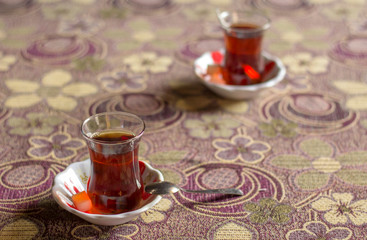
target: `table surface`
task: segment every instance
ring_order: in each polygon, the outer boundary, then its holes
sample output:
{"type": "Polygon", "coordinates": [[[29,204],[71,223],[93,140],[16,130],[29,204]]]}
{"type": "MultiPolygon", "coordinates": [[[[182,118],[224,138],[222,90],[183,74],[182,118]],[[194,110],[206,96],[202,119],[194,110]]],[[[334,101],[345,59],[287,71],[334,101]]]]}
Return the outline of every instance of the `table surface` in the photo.
{"type": "Polygon", "coordinates": [[[367,29],[367,7],[365,0],[291,0],[287,1],[265,0],[222,1],[218,0],[125,0],[106,1],[88,0],[21,0],[0,2],[0,239],[363,239],[367,234],[367,29]],[[112,226],[93,225],[62,209],[52,198],[51,190],[54,177],[71,163],[88,159],[88,152],[80,131],[80,123],[90,115],[107,111],[127,111],[141,116],[148,126],[140,145],[139,157],[161,171],[167,180],[189,189],[236,187],[247,192],[244,197],[226,197],[180,193],[164,196],[158,204],[127,224],[112,226]],[[264,91],[256,98],[248,101],[232,101],[217,96],[200,83],[193,71],[193,61],[205,52],[223,48],[223,36],[214,12],[218,8],[230,7],[263,12],[273,21],[264,40],[264,49],[282,60],[287,70],[286,78],[274,87],[264,91]]]}

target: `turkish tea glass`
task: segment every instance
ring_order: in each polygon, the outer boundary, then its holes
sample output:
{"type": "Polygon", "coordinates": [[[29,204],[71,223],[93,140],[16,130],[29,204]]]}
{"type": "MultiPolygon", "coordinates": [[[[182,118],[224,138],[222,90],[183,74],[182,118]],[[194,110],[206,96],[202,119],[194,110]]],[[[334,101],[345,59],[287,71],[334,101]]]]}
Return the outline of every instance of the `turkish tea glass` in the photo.
{"type": "Polygon", "coordinates": [[[90,175],[87,186],[87,192],[93,204],[93,209],[96,213],[107,214],[115,214],[133,210],[138,207],[141,200],[144,189],[139,167],[138,156],[139,143],[146,127],[143,120],[134,114],[123,112],[107,112],[94,115],[86,119],[81,126],[81,131],[87,143],[91,162],[90,175]]]}
{"type": "Polygon", "coordinates": [[[262,42],[264,33],[270,26],[270,21],[267,17],[255,12],[250,12],[233,10],[223,10],[217,9],[217,16],[224,32],[225,49],[224,64],[225,74],[222,74],[229,84],[238,85],[244,85],[255,84],[261,82],[264,69],[264,59],[262,55],[262,42]]]}

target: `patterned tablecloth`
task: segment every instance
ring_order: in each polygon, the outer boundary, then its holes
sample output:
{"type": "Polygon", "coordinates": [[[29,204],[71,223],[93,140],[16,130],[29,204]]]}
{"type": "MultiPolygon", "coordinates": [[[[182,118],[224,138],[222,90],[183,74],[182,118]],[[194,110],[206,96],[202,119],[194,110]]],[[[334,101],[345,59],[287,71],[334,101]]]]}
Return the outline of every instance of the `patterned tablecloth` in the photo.
{"type": "Polygon", "coordinates": [[[243,0],[239,1],[201,0],[118,0],[111,1],[83,0],[26,0],[0,1],[0,239],[291,239],[366,239],[367,233],[367,6],[366,0],[243,0]],[[87,147],[79,131],[82,120],[93,114],[106,111],[128,111],[141,116],[148,125],[140,146],[140,158],[161,171],[166,179],[189,189],[232,187],[239,187],[246,192],[246,196],[234,198],[178,193],[166,196],[154,207],[127,224],[112,226],[93,225],[62,209],[52,198],[51,189],[54,177],[71,163],[88,159],[87,147]],[[266,51],[282,60],[287,69],[286,79],[274,87],[264,91],[255,99],[247,101],[233,101],[218,97],[199,82],[193,71],[193,61],[206,51],[215,51],[223,47],[222,33],[215,15],[215,8],[228,6],[262,12],[272,19],[272,27],[267,32],[264,44],[266,51]]]}

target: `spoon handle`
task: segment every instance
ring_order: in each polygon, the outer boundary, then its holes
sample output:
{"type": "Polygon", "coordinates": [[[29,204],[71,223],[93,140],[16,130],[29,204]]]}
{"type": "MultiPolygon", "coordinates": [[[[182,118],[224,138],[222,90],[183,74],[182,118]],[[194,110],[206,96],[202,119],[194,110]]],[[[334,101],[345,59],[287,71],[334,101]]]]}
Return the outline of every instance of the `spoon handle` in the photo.
{"type": "Polygon", "coordinates": [[[216,189],[198,190],[193,190],[183,189],[181,188],[182,191],[190,193],[195,193],[212,194],[218,193],[221,194],[238,195],[242,196],[243,195],[244,195],[242,191],[239,189],[232,188],[224,189],[216,189]]]}

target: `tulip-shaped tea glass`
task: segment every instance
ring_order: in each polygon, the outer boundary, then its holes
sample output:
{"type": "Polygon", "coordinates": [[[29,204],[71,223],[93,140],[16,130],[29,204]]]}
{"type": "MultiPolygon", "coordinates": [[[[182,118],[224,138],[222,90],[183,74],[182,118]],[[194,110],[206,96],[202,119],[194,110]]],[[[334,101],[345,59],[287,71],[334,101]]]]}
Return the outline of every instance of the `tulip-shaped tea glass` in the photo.
{"type": "Polygon", "coordinates": [[[139,168],[138,155],[139,142],[144,132],[145,128],[144,121],[134,114],[123,112],[107,112],[94,115],[86,119],[81,126],[81,131],[86,140],[89,151],[91,163],[90,178],[88,181],[87,192],[92,201],[93,209],[96,213],[107,214],[116,214],[132,210],[139,206],[144,188],[139,168]]]}
{"type": "Polygon", "coordinates": [[[270,27],[270,20],[266,17],[258,13],[233,10],[223,10],[217,9],[217,16],[224,32],[225,47],[224,66],[225,71],[223,75],[228,84],[239,85],[246,85],[260,83],[262,79],[261,75],[264,70],[264,59],[262,55],[262,42],[264,31],[270,27]]]}

